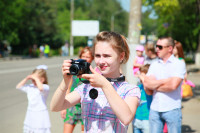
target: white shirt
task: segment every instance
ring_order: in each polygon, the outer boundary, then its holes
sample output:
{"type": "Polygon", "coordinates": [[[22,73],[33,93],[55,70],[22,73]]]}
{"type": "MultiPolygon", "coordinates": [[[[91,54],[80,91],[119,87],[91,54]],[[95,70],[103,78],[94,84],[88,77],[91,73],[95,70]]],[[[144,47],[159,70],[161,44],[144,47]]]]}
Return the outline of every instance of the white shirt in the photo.
{"type": "Polygon", "coordinates": [[[44,46],[41,45],[40,47],[40,51],[44,52],[44,46]]]}
{"type": "MultiPolygon", "coordinates": [[[[151,64],[147,74],[147,76],[153,75],[155,76],[157,80],[170,78],[171,77],[178,77],[182,79],[184,79],[184,76],[186,72],[186,68],[185,63],[172,55],[169,58],[165,64],[163,61],[164,60],[159,59],[151,64]]],[[[176,90],[169,92],[162,92],[154,91],[153,95],[153,99],[151,105],[151,109],[160,112],[164,112],[172,110],[177,108],[181,108],[181,83],[176,90]]]]}
{"type": "Polygon", "coordinates": [[[41,93],[40,91],[37,87],[32,84],[28,84],[30,85],[25,85],[19,89],[21,90],[26,93],[27,93],[28,103],[28,108],[26,109],[33,111],[38,111],[45,110],[47,109],[46,102],[49,92],[49,86],[47,84],[43,84],[43,89],[44,89],[41,93]]]}

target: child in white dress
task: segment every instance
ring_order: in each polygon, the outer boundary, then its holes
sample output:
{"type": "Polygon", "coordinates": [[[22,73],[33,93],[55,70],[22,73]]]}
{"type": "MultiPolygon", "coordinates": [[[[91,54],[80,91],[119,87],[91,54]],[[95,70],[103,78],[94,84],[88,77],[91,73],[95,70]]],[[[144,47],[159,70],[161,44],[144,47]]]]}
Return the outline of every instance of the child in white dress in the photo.
{"type": "Polygon", "coordinates": [[[26,77],[21,81],[17,84],[16,89],[18,89],[26,93],[27,93],[28,103],[27,111],[26,116],[24,122],[24,133],[50,133],[50,125],[51,127],[50,121],[49,114],[47,109],[46,102],[49,92],[49,88],[48,83],[47,76],[46,72],[47,66],[43,65],[39,65],[35,70],[33,70],[32,74],[31,74],[26,77]],[[32,84],[27,84],[25,83],[29,80],[32,80],[32,84]]]}

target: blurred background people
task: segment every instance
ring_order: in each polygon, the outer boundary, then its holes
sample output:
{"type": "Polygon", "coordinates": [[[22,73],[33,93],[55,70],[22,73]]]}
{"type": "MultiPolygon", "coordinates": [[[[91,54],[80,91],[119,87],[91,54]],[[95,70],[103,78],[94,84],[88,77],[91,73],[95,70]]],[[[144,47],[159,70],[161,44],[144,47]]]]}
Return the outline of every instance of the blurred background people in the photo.
{"type": "Polygon", "coordinates": [[[49,92],[49,87],[48,83],[47,72],[46,73],[47,66],[45,65],[40,65],[35,69],[33,70],[32,74],[28,75],[17,84],[16,89],[18,89],[26,93],[27,93],[28,103],[27,111],[26,116],[24,122],[24,129],[23,133],[51,133],[50,128],[51,127],[49,115],[47,108],[46,102],[49,92]],[[30,79],[32,82],[32,84],[27,84],[27,83],[30,79]]]}
{"type": "Polygon", "coordinates": [[[44,55],[47,59],[49,56],[50,50],[50,46],[47,44],[45,44],[44,49],[44,55]]]}
{"type": "Polygon", "coordinates": [[[69,47],[68,49],[69,45],[68,41],[64,42],[66,43],[61,47],[61,56],[68,56],[69,52],[69,47]]]}
{"type": "Polygon", "coordinates": [[[175,40],[175,45],[173,51],[174,56],[178,58],[179,59],[184,61],[184,53],[183,48],[181,43],[175,40]]]}
{"type": "Polygon", "coordinates": [[[144,58],[143,54],[144,48],[142,45],[138,45],[136,48],[136,54],[133,64],[133,74],[136,75],[138,74],[139,70],[139,69],[144,63],[144,58]]]}
{"type": "Polygon", "coordinates": [[[39,49],[40,53],[40,57],[43,57],[44,55],[44,45],[42,45],[44,44],[40,45],[39,49]]]}
{"type": "Polygon", "coordinates": [[[157,61],[152,62],[148,71],[147,76],[144,76],[144,82],[143,80],[144,88],[146,89],[153,90],[153,99],[150,108],[149,123],[150,121],[150,132],[155,133],[159,133],[163,132],[164,125],[165,121],[167,124],[167,128],[169,133],[181,133],[182,116],[181,107],[181,85],[184,78],[184,76],[186,72],[186,66],[184,62],[179,60],[173,55],[174,41],[171,37],[162,37],[164,38],[159,38],[157,42],[156,47],[157,54],[159,58],[157,61]]]}
{"type": "Polygon", "coordinates": [[[139,105],[136,111],[135,117],[132,123],[133,131],[133,133],[150,133],[149,126],[149,117],[150,107],[152,100],[152,91],[146,90],[144,89],[142,76],[139,75],[145,75],[148,71],[150,64],[147,64],[140,67],[140,74],[137,76],[139,77],[141,82],[138,86],[140,88],[141,94],[141,100],[139,105]],[[146,92],[147,91],[149,92],[146,92]]]}
{"type": "Polygon", "coordinates": [[[146,54],[144,64],[150,64],[154,61],[158,59],[156,52],[156,51],[155,47],[153,43],[147,43],[145,46],[145,56],[146,54]]]}

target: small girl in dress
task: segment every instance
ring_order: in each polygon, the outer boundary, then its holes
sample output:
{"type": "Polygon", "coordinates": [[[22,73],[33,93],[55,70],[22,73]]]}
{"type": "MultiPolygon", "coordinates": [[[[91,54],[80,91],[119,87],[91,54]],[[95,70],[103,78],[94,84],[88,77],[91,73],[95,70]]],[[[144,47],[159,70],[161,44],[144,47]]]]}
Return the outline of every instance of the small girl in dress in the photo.
{"type": "Polygon", "coordinates": [[[134,60],[133,65],[133,75],[137,75],[139,71],[139,69],[144,63],[144,58],[143,54],[144,48],[142,45],[138,45],[136,48],[136,54],[137,54],[134,60]]]}
{"type": "Polygon", "coordinates": [[[49,93],[49,89],[47,76],[46,72],[47,66],[43,65],[39,65],[35,70],[33,70],[32,74],[31,74],[26,77],[21,81],[17,84],[16,89],[18,89],[26,93],[27,93],[28,103],[27,111],[26,116],[24,122],[24,129],[23,133],[50,133],[50,125],[51,127],[49,115],[46,104],[46,101],[49,93]],[[29,80],[33,81],[32,82],[32,84],[27,84],[25,83],[29,80]]]}

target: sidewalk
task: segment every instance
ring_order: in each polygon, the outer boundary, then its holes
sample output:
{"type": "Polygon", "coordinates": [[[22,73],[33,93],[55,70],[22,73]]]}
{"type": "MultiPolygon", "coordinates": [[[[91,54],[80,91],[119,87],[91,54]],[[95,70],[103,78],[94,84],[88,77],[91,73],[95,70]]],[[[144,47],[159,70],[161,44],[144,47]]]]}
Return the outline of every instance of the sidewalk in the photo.
{"type": "Polygon", "coordinates": [[[191,98],[187,99],[183,99],[182,102],[182,116],[183,114],[182,123],[182,133],[200,133],[200,128],[199,124],[200,116],[200,65],[190,64],[192,65],[187,65],[187,73],[188,71],[187,79],[191,81],[196,85],[193,89],[194,96],[191,98]]]}

